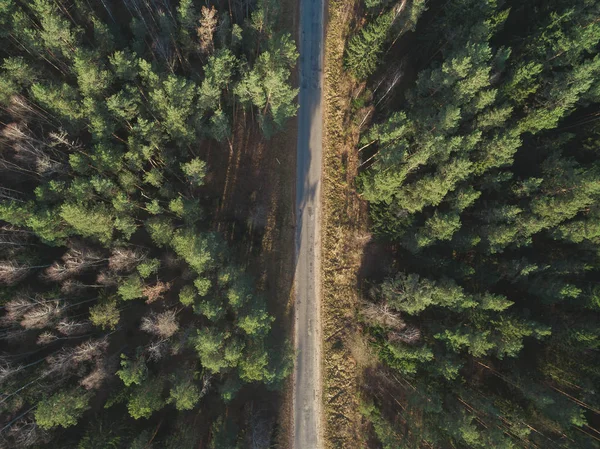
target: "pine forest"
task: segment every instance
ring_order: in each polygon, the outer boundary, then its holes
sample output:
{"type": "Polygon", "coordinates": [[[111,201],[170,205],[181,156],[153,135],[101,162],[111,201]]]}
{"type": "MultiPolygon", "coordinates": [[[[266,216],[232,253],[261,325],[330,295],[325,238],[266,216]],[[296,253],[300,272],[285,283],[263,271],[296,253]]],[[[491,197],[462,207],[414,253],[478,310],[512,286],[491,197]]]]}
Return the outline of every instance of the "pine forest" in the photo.
{"type": "Polygon", "coordinates": [[[355,185],[368,204],[372,228],[380,256],[376,270],[371,267],[363,285],[364,300],[357,319],[378,361],[369,369],[361,397],[363,414],[371,423],[371,429],[382,448],[600,448],[600,167],[599,160],[600,126],[600,3],[593,0],[490,0],[408,1],[364,0],[361,21],[347,42],[344,66],[365,87],[354,100],[355,122],[364,121],[359,148],[362,166],[355,185]]]}
{"type": "Polygon", "coordinates": [[[0,0],[0,449],[600,449],[600,0],[0,0]]]}
{"type": "Polygon", "coordinates": [[[278,27],[278,2],[273,0],[216,2],[153,0],[0,1],[1,74],[0,227],[1,340],[0,375],[0,446],[8,448],[198,448],[234,448],[250,439],[270,438],[274,419],[251,408],[280,388],[292,365],[290,344],[270,338],[273,319],[255,278],[246,271],[246,261],[210,223],[218,204],[207,188],[219,167],[205,162],[207,151],[230,153],[238,129],[253,127],[267,139],[279,131],[297,111],[296,93],[289,80],[298,55],[291,35],[278,27]]]}

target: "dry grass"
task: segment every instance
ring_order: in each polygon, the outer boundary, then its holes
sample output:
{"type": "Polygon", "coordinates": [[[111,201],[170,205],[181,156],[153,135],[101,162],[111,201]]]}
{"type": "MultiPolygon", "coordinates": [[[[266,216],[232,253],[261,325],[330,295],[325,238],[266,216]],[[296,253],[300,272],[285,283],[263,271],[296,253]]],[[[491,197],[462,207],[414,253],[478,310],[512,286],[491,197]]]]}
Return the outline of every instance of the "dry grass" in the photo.
{"type": "Polygon", "coordinates": [[[365,446],[358,400],[359,377],[363,367],[371,364],[371,358],[364,342],[360,342],[356,325],[356,312],[359,301],[358,274],[361,265],[366,236],[367,219],[366,206],[357,195],[354,188],[354,179],[358,171],[359,159],[355,149],[359,134],[357,125],[350,122],[350,101],[357,86],[344,71],[342,66],[344,47],[355,8],[355,0],[331,0],[329,4],[329,17],[325,46],[325,129],[323,182],[322,269],[324,398],[325,424],[325,443],[327,448],[356,448],[365,446]]]}
{"type": "Polygon", "coordinates": [[[352,357],[356,363],[358,369],[362,371],[366,369],[374,369],[379,364],[379,360],[375,352],[367,339],[361,334],[357,332],[351,335],[346,339],[346,343],[350,351],[352,357]]]}

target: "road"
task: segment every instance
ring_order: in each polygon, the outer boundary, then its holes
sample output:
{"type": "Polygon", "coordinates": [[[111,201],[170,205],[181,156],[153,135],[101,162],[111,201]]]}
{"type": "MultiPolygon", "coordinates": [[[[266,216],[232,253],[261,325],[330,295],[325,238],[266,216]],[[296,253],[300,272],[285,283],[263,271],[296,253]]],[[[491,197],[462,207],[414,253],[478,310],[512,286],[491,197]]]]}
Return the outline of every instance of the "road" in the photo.
{"type": "Polygon", "coordinates": [[[295,336],[296,361],[294,375],[293,408],[293,449],[322,449],[321,407],[322,399],[321,373],[320,268],[320,209],[322,142],[323,28],[324,0],[300,0],[300,83],[298,121],[296,207],[295,336]]]}

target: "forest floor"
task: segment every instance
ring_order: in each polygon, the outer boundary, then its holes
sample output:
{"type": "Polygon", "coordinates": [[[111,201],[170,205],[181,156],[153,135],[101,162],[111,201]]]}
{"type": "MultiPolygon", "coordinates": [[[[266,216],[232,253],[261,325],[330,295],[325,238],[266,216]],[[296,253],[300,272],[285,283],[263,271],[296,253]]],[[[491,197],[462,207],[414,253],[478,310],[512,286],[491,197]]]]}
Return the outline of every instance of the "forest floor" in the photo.
{"type": "MultiPolygon", "coordinates": [[[[293,338],[293,296],[295,218],[294,211],[295,199],[297,120],[292,118],[284,130],[267,141],[257,132],[251,132],[252,127],[240,126],[234,136],[233,151],[227,155],[227,162],[219,166],[228,168],[220,175],[221,196],[215,226],[218,230],[226,234],[240,252],[250,271],[259,279],[259,287],[267,298],[270,313],[275,317],[272,335],[273,343],[277,344],[293,338]]],[[[286,385],[281,393],[268,394],[262,402],[276,421],[277,448],[288,449],[292,430],[290,413],[292,397],[292,385],[286,385]]],[[[297,42],[298,0],[281,0],[281,28],[290,31],[297,42]]],[[[298,87],[298,74],[293,70],[291,83],[298,87]]]]}
{"type": "MultiPolygon", "coordinates": [[[[220,188],[221,194],[218,204],[218,210],[213,226],[226,237],[251,274],[258,278],[258,289],[266,296],[270,314],[276,318],[273,324],[272,343],[280,346],[292,338],[293,314],[294,234],[295,163],[296,123],[295,118],[288,125],[285,131],[278,134],[268,141],[264,141],[258,132],[250,132],[248,127],[241,126],[235,134],[232,153],[217,156],[228,160],[222,164],[215,162],[215,166],[226,167],[215,182],[220,188]]],[[[287,386],[282,393],[266,393],[258,405],[265,408],[269,415],[278,418],[278,440],[287,442],[290,431],[288,405],[290,400],[287,386]]]]}
{"type": "MultiPolygon", "coordinates": [[[[257,277],[259,290],[266,296],[270,314],[276,318],[273,324],[272,343],[280,346],[293,338],[293,293],[295,220],[294,216],[296,165],[297,119],[290,120],[285,129],[268,140],[263,139],[256,125],[252,126],[253,117],[248,113],[239,123],[234,132],[231,152],[225,147],[211,149],[205,158],[209,166],[224,167],[210,182],[215,187],[211,194],[215,196],[217,214],[213,224],[214,228],[224,234],[247,267],[248,272],[257,277]]],[[[261,391],[262,399],[256,406],[275,420],[277,447],[287,449],[291,432],[291,387],[287,384],[281,392],[261,391]]],[[[291,31],[296,40],[297,0],[282,0],[281,28],[291,31]]],[[[298,86],[298,77],[295,70],[292,74],[292,85],[298,86]]]]}
{"type": "Polygon", "coordinates": [[[359,275],[363,261],[364,248],[370,239],[367,229],[368,218],[366,204],[357,195],[354,182],[360,163],[356,146],[359,136],[359,125],[351,121],[352,99],[358,91],[358,86],[343,69],[343,58],[345,45],[355,13],[356,1],[330,0],[326,30],[325,53],[324,114],[325,119],[323,192],[322,255],[323,341],[325,445],[326,449],[339,448],[364,447],[366,435],[359,410],[359,390],[361,371],[356,355],[357,329],[356,311],[359,303],[359,275]]]}

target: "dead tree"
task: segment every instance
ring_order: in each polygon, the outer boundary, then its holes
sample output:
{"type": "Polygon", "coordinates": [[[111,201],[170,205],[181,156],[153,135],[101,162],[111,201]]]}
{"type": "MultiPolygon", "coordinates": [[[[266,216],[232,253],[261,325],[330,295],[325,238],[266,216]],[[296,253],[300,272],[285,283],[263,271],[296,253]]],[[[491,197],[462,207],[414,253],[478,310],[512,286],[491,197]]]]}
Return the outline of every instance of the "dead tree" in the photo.
{"type": "Polygon", "coordinates": [[[56,300],[37,304],[24,313],[20,323],[23,328],[28,329],[41,329],[48,326],[56,319],[62,315],[66,308],[66,307],[56,300]]]}
{"type": "Polygon", "coordinates": [[[171,285],[170,283],[165,283],[160,281],[155,284],[151,286],[146,286],[143,291],[143,296],[147,297],[146,303],[149,304],[154,302],[163,298],[164,294],[170,289],[171,285]]]}
{"type": "Polygon", "coordinates": [[[7,445],[0,447],[13,448],[25,448],[44,443],[49,441],[49,434],[38,426],[33,416],[30,416],[30,412],[36,407],[34,406],[25,411],[6,425],[0,431],[7,445]]]}
{"type": "Polygon", "coordinates": [[[203,55],[211,55],[214,51],[214,35],[218,22],[217,11],[213,5],[210,9],[203,5],[201,12],[202,16],[200,20],[200,25],[197,29],[197,33],[199,40],[200,50],[203,55]]]}
{"type": "Polygon", "coordinates": [[[142,318],[141,329],[142,330],[159,337],[162,339],[168,339],[179,330],[179,325],[177,321],[175,310],[170,310],[157,314],[151,314],[142,318]]]}
{"type": "Polygon", "coordinates": [[[16,284],[22,280],[26,277],[31,267],[24,264],[19,264],[13,261],[0,261],[0,284],[11,286],[16,284]]]}
{"type": "Polygon", "coordinates": [[[271,446],[271,440],[274,424],[273,418],[268,416],[266,412],[251,402],[246,409],[246,417],[248,424],[249,431],[247,434],[247,447],[250,449],[269,449],[271,446]]]}
{"type": "Polygon", "coordinates": [[[370,323],[376,324],[381,326],[391,328],[398,330],[404,329],[407,326],[401,318],[399,313],[390,308],[386,303],[380,303],[364,302],[361,312],[365,319],[370,323]]]}
{"type": "Polygon", "coordinates": [[[62,257],[62,262],[55,261],[44,273],[45,278],[52,281],[62,281],[72,276],[79,274],[88,269],[105,263],[107,259],[98,253],[90,249],[79,243],[75,243],[62,257]]]}
{"type": "Polygon", "coordinates": [[[29,241],[31,233],[23,229],[18,228],[10,225],[0,226],[0,247],[10,247],[8,246],[20,247],[29,246],[29,241]]]}
{"type": "Polygon", "coordinates": [[[57,324],[56,328],[61,335],[70,336],[75,336],[83,334],[89,331],[92,327],[90,321],[76,321],[64,319],[57,324]]]}
{"type": "Polygon", "coordinates": [[[133,270],[146,258],[146,254],[138,250],[123,248],[116,248],[112,253],[108,260],[108,266],[111,271],[119,273],[126,273],[133,270]]]}
{"type": "Polygon", "coordinates": [[[167,355],[168,349],[169,349],[169,345],[167,341],[163,339],[159,339],[151,342],[148,346],[146,350],[149,360],[157,362],[167,355]]]}
{"type": "Polygon", "coordinates": [[[212,383],[213,375],[208,373],[206,371],[202,378],[202,388],[200,393],[200,397],[204,397],[209,391],[212,385],[212,383]]]}
{"type": "Polygon", "coordinates": [[[98,284],[104,287],[115,286],[119,283],[119,276],[114,273],[107,271],[103,271],[98,274],[98,275],[96,279],[97,284],[98,284]]]}
{"type": "Polygon", "coordinates": [[[65,294],[65,295],[74,296],[82,294],[86,289],[91,288],[105,288],[105,285],[95,284],[86,284],[78,280],[72,279],[67,279],[61,283],[61,292],[65,294]]]}
{"type": "Polygon", "coordinates": [[[404,343],[410,344],[414,344],[418,342],[421,338],[421,332],[419,328],[412,325],[408,325],[403,329],[399,331],[395,331],[388,333],[388,340],[391,342],[396,342],[400,341],[404,343]]]}
{"type": "Polygon", "coordinates": [[[108,347],[109,343],[107,337],[95,340],[90,340],[79,345],[74,349],[73,354],[73,359],[76,363],[80,363],[86,361],[90,361],[98,358],[104,355],[108,347]]]}

